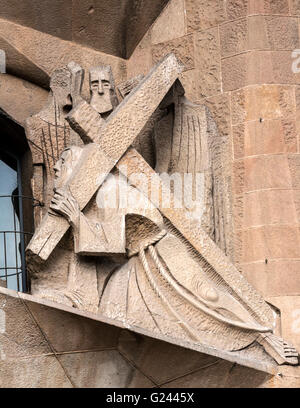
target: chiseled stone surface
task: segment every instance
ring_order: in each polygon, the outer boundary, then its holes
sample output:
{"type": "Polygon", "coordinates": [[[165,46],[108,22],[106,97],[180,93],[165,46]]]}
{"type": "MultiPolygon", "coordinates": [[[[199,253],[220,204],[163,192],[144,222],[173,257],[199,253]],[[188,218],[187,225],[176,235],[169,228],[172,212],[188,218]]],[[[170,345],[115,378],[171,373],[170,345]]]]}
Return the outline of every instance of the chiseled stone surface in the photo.
{"type": "Polygon", "coordinates": [[[195,65],[194,58],[194,50],[193,35],[188,35],[181,38],[159,43],[152,46],[152,57],[153,63],[156,63],[162,59],[165,54],[174,53],[178,60],[184,64],[186,70],[193,69],[195,65]]]}
{"type": "Polygon", "coordinates": [[[151,40],[152,44],[155,44],[172,40],[183,36],[186,34],[185,23],[185,17],[184,0],[171,0],[168,4],[158,18],[154,23],[151,29],[151,40]]]}
{"type": "Polygon", "coordinates": [[[222,77],[224,82],[223,91],[232,91],[249,85],[262,84],[272,84],[276,83],[281,84],[299,84],[299,75],[291,70],[291,51],[250,51],[245,53],[222,59],[222,77]]]}
{"type": "Polygon", "coordinates": [[[76,353],[59,355],[58,358],[61,363],[68,374],[75,387],[82,388],[111,388],[148,387],[153,385],[148,379],[142,376],[142,374],[137,375],[134,368],[123,358],[117,350],[103,350],[105,351],[92,352],[76,353]]]}
{"type": "Polygon", "coordinates": [[[192,373],[196,372],[204,367],[212,365],[222,360],[216,357],[200,353],[163,342],[146,337],[127,331],[123,331],[119,339],[119,343],[118,350],[136,366],[157,385],[163,386],[167,383],[187,375],[187,373],[192,373]]]}
{"type": "Polygon", "coordinates": [[[42,107],[45,103],[48,97],[48,92],[45,90],[29,82],[8,74],[0,74],[0,105],[3,110],[16,121],[21,124],[24,125],[27,118],[41,110],[42,107]]]}
{"type": "Polygon", "coordinates": [[[92,47],[108,54],[120,56],[124,58],[129,55],[156,18],[164,8],[169,0],[153,0],[149,2],[141,0],[105,0],[99,2],[93,2],[85,0],[45,0],[41,2],[34,0],[25,0],[21,3],[15,0],[1,2],[0,17],[62,39],[76,42],[85,46],[92,47]]]}
{"type": "MultiPolygon", "coordinates": [[[[121,82],[126,78],[126,63],[123,59],[89,48],[80,45],[73,42],[69,42],[42,32],[37,31],[27,27],[18,25],[12,22],[0,18],[0,47],[6,52],[7,64],[7,72],[10,72],[46,88],[49,86],[49,78],[53,71],[58,68],[58,61],[60,66],[65,65],[71,61],[75,61],[80,64],[85,68],[96,65],[111,64],[116,79],[121,82]],[[90,62],[86,65],[87,60],[90,62]]],[[[88,95],[88,78],[87,78],[83,85],[83,94],[88,95]]]]}
{"type": "MultiPolygon", "coordinates": [[[[220,166],[230,186],[230,166],[233,170],[234,236],[231,243],[235,245],[236,259],[243,264],[238,265],[253,286],[281,310],[282,335],[299,347],[300,306],[298,293],[299,231],[300,212],[299,147],[299,95],[298,76],[291,72],[291,50],[299,47],[297,19],[287,15],[300,16],[299,0],[186,0],[185,27],[182,23],[182,0],[172,0],[127,62],[127,76],[124,62],[113,62],[106,56],[92,58],[97,64],[102,62],[114,65],[113,70],[120,81],[142,73],[146,74],[152,66],[152,58],[158,58],[167,50],[172,50],[187,63],[189,70],[180,75],[189,97],[193,102],[206,102],[217,124],[223,147],[229,154],[220,166]],[[166,25],[165,20],[178,22],[166,25]],[[187,32],[191,40],[186,44],[187,32]],[[222,38],[219,45],[218,30],[222,38]]],[[[164,361],[165,343],[129,334],[134,340],[120,340],[117,344],[119,329],[105,332],[104,341],[98,339],[98,324],[88,320],[28,303],[28,307],[51,341],[54,350],[72,352],[60,356],[60,364],[64,360],[69,375],[78,387],[87,382],[80,375],[76,384],[76,369],[85,371],[89,365],[98,371],[90,356],[111,373],[119,366],[122,376],[111,375],[91,384],[120,384],[126,386],[151,386],[162,379],[168,386],[265,387],[300,387],[298,369],[282,369],[282,375],[269,378],[266,374],[219,360],[213,365],[193,373],[194,352],[170,346],[174,357],[169,367],[164,361]],[[63,328],[65,322],[68,335],[64,338],[53,331],[56,315],[63,328]],[[99,347],[110,347],[110,341],[124,357],[119,358],[115,350],[97,351],[99,347]],[[182,355],[186,356],[186,370],[176,366],[182,355]],[[71,353],[77,350],[92,349],[90,355],[71,353]],[[76,334],[82,324],[87,335],[83,338],[76,334]],[[128,365],[130,361],[139,365],[138,371],[128,365]],[[148,363],[143,363],[144,349],[149,351],[145,358],[148,363]],[[156,363],[151,360],[152,353],[158,356],[156,363]],[[175,369],[178,379],[172,377],[175,369]]],[[[0,37],[0,48],[4,48],[13,62],[12,73],[22,76],[45,85],[56,63],[54,55],[59,49],[60,60],[66,62],[74,54],[77,62],[81,62],[94,51],[82,48],[82,52],[75,48],[26,30],[2,21],[8,38],[0,37]],[[39,55],[32,55],[32,34],[46,54],[38,50],[39,55]],[[13,38],[10,29],[18,31],[18,37],[29,43],[28,48],[13,38]]],[[[33,383],[39,386],[52,386],[57,383],[70,386],[70,382],[63,374],[54,356],[43,357],[33,363],[42,380],[38,382],[24,358],[21,365],[25,378],[20,386],[33,383]],[[57,376],[52,380],[43,364],[51,360],[57,376]],[[44,371],[50,378],[44,379],[44,371]]],[[[13,107],[14,78],[3,99],[15,117],[24,118],[28,109],[34,113],[40,99],[32,100],[30,86],[24,90],[27,100],[23,107],[13,107]]],[[[77,20],[76,34],[83,42],[92,38],[96,47],[94,27],[91,32],[77,20]]],[[[11,375],[13,366],[5,363],[1,369],[8,373],[7,384],[21,383],[11,375]]],[[[14,353],[27,354],[32,344],[27,345],[11,349],[14,353]]],[[[88,9],[88,21],[95,19],[95,10],[88,9]]],[[[56,25],[52,34],[60,36],[56,25]]],[[[39,348],[34,341],[34,351],[39,348]]],[[[87,82],[84,86],[87,95],[87,82]]]]}
{"type": "Polygon", "coordinates": [[[56,352],[65,352],[91,350],[103,350],[117,347],[120,329],[113,326],[111,326],[82,317],[76,316],[66,312],[57,310],[31,302],[26,302],[32,314],[56,352]]]}
{"type": "Polygon", "coordinates": [[[196,69],[195,73],[195,81],[198,91],[197,99],[199,100],[205,97],[216,95],[221,92],[221,65],[218,56],[220,53],[219,36],[219,32],[218,28],[214,28],[195,33],[195,65],[196,69]]]}
{"type": "MultiPolygon", "coordinates": [[[[255,14],[278,14],[289,15],[289,0],[226,0],[226,8],[228,19],[233,20],[245,16],[255,14]]],[[[298,0],[292,0],[292,2],[297,1],[298,0]]]]}
{"type": "Polygon", "coordinates": [[[187,28],[188,32],[203,30],[217,25],[226,20],[225,0],[186,0],[187,28]]]}
{"type": "Polygon", "coordinates": [[[222,57],[226,57],[238,54],[250,50],[292,50],[299,48],[299,41],[298,22],[297,18],[282,16],[251,16],[240,19],[234,20],[220,26],[220,31],[221,53],[222,57]]]}
{"type": "Polygon", "coordinates": [[[64,370],[54,355],[50,356],[42,356],[23,359],[18,358],[13,361],[4,362],[0,361],[0,387],[3,388],[73,388],[72,382],[67,377],[64,370]]]}
{"type": "MultiPolygon", "coordinates": [[[[25,355],[18,349],[15,353],[13,359],[7,359],[1,352],[0,375],[0,383],[2,387],[44,387],[48,388],[53,387],[151,387],[155,386],[170,387],[218,387],[284,387],[299,384],[297,372],[288,367],[281,369],[282,377],[271,377],[267,374],[230,363],[215,357],[202,354],[124,330],[119,333],[117,345],[114,334],[110,337],[112,341],[110,346],[107,331],[113,332],[113,328],[72,314],[25,301],[30,311],[28,319],[20,314],[23,324],[16,325],[14,313],[18,299],[15,292],[1,289],[0,332],[3,333],[10,326],[19,326],[19,331],[10,332],[11,340],[16,343],[23,337],[23,345],[30,352],[25,355]],[[38,355],[32,347],[33,324],[45,338],[50,349],[40,350],[38,355]],[[84,327],[84,333],[88,334],[89,339],[78,338],[75,333],[79,327],[84,327]],[[105,349],[95,350],[101,340],[104,335],[106,339],[105,349]],[[61,331],[51,325],[55,319],[60,325],[61,331]],[[77,337],[75,344],[69,337],[73,335],[77,337]],[[62,336],[66,332],[66,342],[62,341],[62,336]],[[77,351],[70,349],[79,347],[77,351]],[[26,336],[27,331],[32,336],[26,336]]],[[[284,314],[292,312],[295,322],[287,315],[286,324],[283,328],[283,333],[290,339],[289,324],[293,324],[291,329],[297,332],[300,326],[299,297],[295,297],[294,308],[290,308],[289,297],[279,303],[280,298],[270,298],[270,302],[281,308],[284,314]]],[[[0,347],[4,344],[0,336],[0,347]]]]}
{"type": "Polygon", "coordinates": [[[297,152],[297,133],[295,120],[282,118],[283,119],[275,119],[259,121],[251,121],[234,126],[232,128],[234,147],[234,158],[237,159],[262,154],[295,153],[297,152]]]}
{"type": "Polygon", "coordinates": [[[20,358],[49,353],[52,352],[46,340],[23,301],[21,300],[12,292],[12,297],[0,293],[0,317],[1,321],[0,328],[0,347],[1,361],[9,361],[16,358],[20,358]]]}

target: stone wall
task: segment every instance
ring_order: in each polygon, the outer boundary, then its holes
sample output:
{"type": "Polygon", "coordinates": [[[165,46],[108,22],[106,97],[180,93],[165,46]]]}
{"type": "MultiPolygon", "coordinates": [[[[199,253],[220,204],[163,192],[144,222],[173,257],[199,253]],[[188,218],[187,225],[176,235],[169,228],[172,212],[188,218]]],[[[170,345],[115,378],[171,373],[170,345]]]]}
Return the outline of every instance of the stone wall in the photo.
{"type": "Polygon", "coordinates": [[[166,52],[174,52],[187,68],[181,79],[187,90],[187,97],[195,102],[204,103],[209,107],[218,127],[220,140],[224,147],[220,165],[230,187],[230,196],[226,204],[227,208],[224,223],[226,227],[227,253],[250,282],[266,298],[281,310],[282,326],[282,335],[300,348],[300,291],[299,256],[300,238],[299,221],[300,212],[299,179],[300,175],[299,132],[299,75],[292,71],[292,51],[300,48],[299,31],[300,1],[295,0],[172,0],[144,37],[128,62],[128,77],[144,73],[166,52]]]}

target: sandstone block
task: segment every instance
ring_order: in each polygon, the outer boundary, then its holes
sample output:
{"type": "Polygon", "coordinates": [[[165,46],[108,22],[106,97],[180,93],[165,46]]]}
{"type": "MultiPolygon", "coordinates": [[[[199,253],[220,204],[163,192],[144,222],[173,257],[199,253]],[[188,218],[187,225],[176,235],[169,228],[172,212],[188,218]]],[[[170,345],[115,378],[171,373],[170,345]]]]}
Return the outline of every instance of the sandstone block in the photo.
{"type": "Polygon", "coordinates": [[[249,41],[248,36],[248,18],[244,18],[235,21],[229,22],[220,26],[220,34],[221,56],[224,57],[234,55],[245,51],[249,49],[248,42],[249,41]]]}
{"type": "Polygon", "coordinates": [[[248,18],[249,42],[249,48],[252,49],[279,50],[293,50],[299,47],[299,41],[298,22],[296,18],[281,16],[252,16],[248,18]]]}
{"type": "Polygon", "coordinates": [[[274,119],[276,120],[253,121],[238,125],[232,127],[234,151],[234,157],[237,159],[253,155],[268,154],[291,152],[297,152],[297,135],[296,124],[294,120],[274,119]]]}
{"type": "Polygon", "coordinates": [[[217,28],[213,28],[205,31],[195,33],[195,66],[197,67],[196,82],[198,85],[198,99],[210,96],[215,95],[221,92],[221,76],[220,55],[219,34],[217,28]]]}
{"type": "Polygon", "coordinates": [[[290,0],[290,11],[292,15],[295,15],[299,16],[300,14],[300,4],[299,0],[290,0]]]}
{"type": "Polygon", "coordinates": [[[245,195],[243,225],[244,228],[257,227],[263,225],[282,225],[287,224],[294,225],[298,223],[294,202],[292,190],[276,190],[255,191],[245,195]]]}
{"type": "Polygon", "coordinates": [[[229,22],[220,26],[220,33],[221,53],[222,57],[228,57],[249,50],[289,50],[291,51],[299,47],[299,42],[298,23],[296,18],[281,16],[252,16],[229,22]]]}
{"type": "Polygon", "coordinates": [[[225,385],[226,378],[233,364],[223,360],[219,360],[214,363],[209,364],[198,371],[193,373],[164,384],[162,385],[166,388],[181,388],[185,387],[190,388],[194,387],[201,388],[223,388],[225,385]]]}
{"type": "Polygon", "coordinates": [[[278,14],[289,15],[289,5],[288,0],[231,0],[227,0],[227,5],[226,9],[227,11],[228,19],[233,20],[245,16],[253,14],[278,14]]]}
{"type": "Polygon", "coordinates": [[[216,357],[210,356],[185,349],[153,339],[134,335],[130,332],[124,331],[119,342],[119,349],[123,355],[131,361],[140,371],[144,373],[158,385],[162,385],[172,381],[176,378],[186,375],[192,371],[196,371],[203,367],[219,361],[216,357]]]}
{"type": "Polygon", "coordinates": [[[3,294],[0,295],[0,363],[1,367],[2,362],[20,358],[49,353],[51,352],[51,350],[39,328],[24,304],[15,294],[15,292],[11,292],[16,296],[11,296],[3,294]]]}
{"type": "Polygon", "coordinates": [[[183,36],[186,34],[185,29],[185,23],[184,0],[172,0],[166,7],[158,18],[153,25],[151,29],[151,40],[152,44],[155,44],[172,40],[183,36]]]}
{"type": "Polygon", "coordinates": [[[194,50],[193,35],[188,35],[177,39],[153,45],[152,50],[152,60],[153,64],[158,62],[166,55],[170,53],[174,53],[178,60],[184,64],[186,70],[192,69],[195,67],[194,54],[194,50]]]}
{"type": "Polygon", "coordinates": [[[245,192],[262,189],[279,188],[292,188],[292,183],[288,161],[286,156],[282,154],[274,155],[265,155],[250,157],[244,159],[245,168],[244,189],[245,192]]]}
{"type": "Polygon", "coordinates": [[[185,90],[185,96],[192,101],[195,102],[198,100],[198,85],[197,81],[198,75],[198,71],[194,69],[192,70],[186,71],[181,74],[179,78],[185,90]]]}
{"type": "Polygon", "coordinates": [[[50,342],[53,349],[57,352],[64,352],[94,350],[98,350],[116,347],[120,330],[114,326],[110,326],[62,311],[54,309],[31,302],[27,302],[27,304],[40,327],[50,342]]]}
{"type": "Polygon", "coordinates": [[[151,42],[150,33],[147,33],[145,36],[136,48],[130,58],[127,62],[127,78],[131,78],[136,76],[142,74],[146,75],[149,71],[152,66],[151,42]]]}
{"type": "Polygon", "coordinates": [[[205,101],[205,103],[209,109],[211,114],[217,125],[218,130],[218,134],[222,137],[223,136],[229,139],[230,133],[230,99],[229,94],[222,94],[207,98],[205,101]]]}
{"type": "Polygon", "coordinates": [[[284,118],[295,118],[295,101],[294,90],[292,86],[272,85],[262,85],[260,86],[251,86],[241,90],[233,91],[231,95],[232,123],[234,125],[245,121],[284,118]]]}
{"type": "MultiPolygon", "coordinates": [[[[272,304],[279,308],[281,312],[281,316],[282,336],[285,336],[286,339],[294,343],[295,346],[299,348],[300,346],[300,296],[279,296],[277,297],[269,297],[268,300],[272,304]]],[[[299,385],[299,371],[298,371],[296,380],[297,380],[299,385]]],[[[291,371],[287,367],[287,374],[291,375],[291,371]]],[[[295,375],[295,371],[292,369],[292,374],[295,375]]]]}
{"type": "Polygon", "coordinates": [[[112,350],[107,350],[105,351],[91,352],[64,354],[58,356],[59,360],[63,366],[76,387],[85,388],[126,388],[130,383],[131,378],[134,372],[134,368],[120,355],[118,351],[112,350]]]}
{"type": "Polygon", "coordinates": [[[206,29],[217,25],[226,20],[225,2],[222,0],[211,0],[208,2],[205,0],[186,0],[187,28],[189,33],[190,32],[206,29]]]}
{"type": "Polygon", "coordinates": [[[300,235],[298,227],[290,226],[273,226],[270,225],[246,230],[242,232],[243,252],[242,262],[244,263],[277,259],[299,258],[299,253],[300,235]]]}
{"type": "Polygon", "coordinates": [[[222,69],[223,91],[230,91],[239,89],[245,86],[259,84],[299,84],[300,80],[299,74],[293,72],[291,61],[291,51],[251,51],[222,59],[222,69]]]}

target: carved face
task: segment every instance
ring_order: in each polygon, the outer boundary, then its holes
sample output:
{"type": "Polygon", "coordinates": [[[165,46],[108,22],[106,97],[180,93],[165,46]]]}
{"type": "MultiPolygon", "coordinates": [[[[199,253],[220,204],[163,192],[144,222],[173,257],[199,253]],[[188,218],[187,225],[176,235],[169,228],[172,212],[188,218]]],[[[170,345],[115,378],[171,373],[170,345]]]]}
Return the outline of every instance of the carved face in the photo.
{"type": "Polygon", "coordinates": [[[55,165],[53,169],[55,173],[54,180],[54,189],[56,189],[64,187],[71,175],[73,170],[77,163],[80,157],[82,151],[81,147],[73,146],[72,147],[65,149],[62,153],[60,158],[55,165]]]}
{"type": "Polygon", "coordinates": [[[51,77],[50,87],[52,91],[55,103],[64,113],[68,113],[72,107],[71,92],[71,75],[70,71],[66,68],[62,68],[54,71],[51,77]]]}
{"type": "Polygon", "coordinates": [[[91,99],[90,103],[93,108],[100,114],[109,113],[114,109],[116,96],[114,87],[112,74],[110,66],[105,66],[101,67],[94,68],[90,70],[90,83],[91,99]]]}

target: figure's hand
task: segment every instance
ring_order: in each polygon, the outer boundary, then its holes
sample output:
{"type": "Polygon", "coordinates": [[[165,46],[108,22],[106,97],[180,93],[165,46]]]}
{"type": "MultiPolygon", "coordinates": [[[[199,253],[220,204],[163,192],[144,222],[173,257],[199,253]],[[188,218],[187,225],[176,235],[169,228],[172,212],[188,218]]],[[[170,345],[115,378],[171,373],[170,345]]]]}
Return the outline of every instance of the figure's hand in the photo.
{"type": "Polygon", "coordinates": [[[84,71],[81,66],[76,63],[72,61],[67,66],[71,73],[71,95],[73,104],[73,108],[77,106],[82,100],[81,93],[84,76],[84,71]]]}
{"type": "Polygon", "coordinates": [[[80,208],[78,203],[71,193],[70,188],[66,189],[59,189],[55,190],[55,192],[50,204],[51,209],[65,217],[70,224],[73,228],[77,228],[79,223],[80,215],[80,208]]]}

